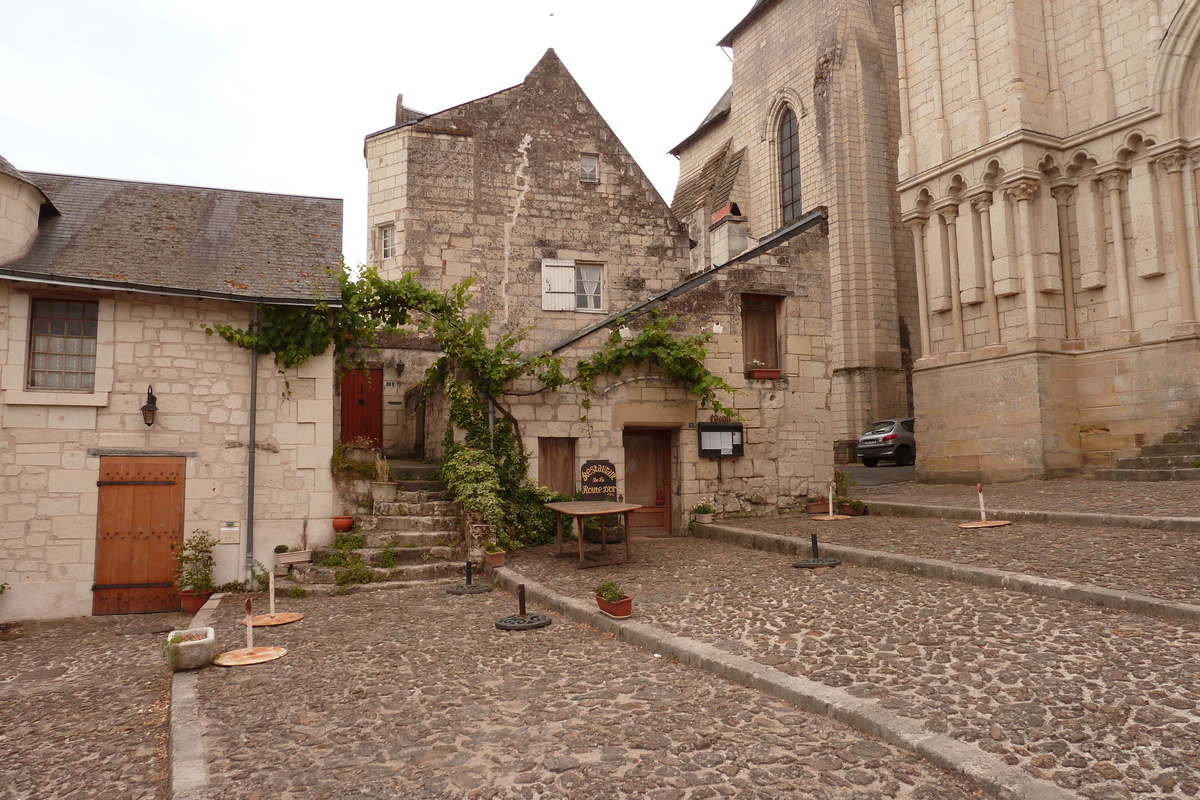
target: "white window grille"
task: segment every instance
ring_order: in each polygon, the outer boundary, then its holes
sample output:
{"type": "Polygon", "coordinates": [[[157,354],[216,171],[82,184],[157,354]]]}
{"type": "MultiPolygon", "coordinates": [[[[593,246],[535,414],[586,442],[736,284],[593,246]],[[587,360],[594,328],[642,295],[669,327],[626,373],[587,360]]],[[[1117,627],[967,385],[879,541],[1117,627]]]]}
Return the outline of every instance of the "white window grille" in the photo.
{"type": "Polygon", "coordinates": [[[601,299],[602,269],[601,265],[575,265],[575,281],[576,309],[597,311],[602,308],[601,299]]]}
{"type": "Polygon", "coordinates": [[[580,157],[580,178],[581,182],[599,182],[599,156],[585,154],[580,157]]]}
{"type": "Polygon", "coordinates": [[[392,258],[396,255],[395,240],[395,225],[382,226],[379,230],[380,240],[380,251],[382,259],[392,258]]]}

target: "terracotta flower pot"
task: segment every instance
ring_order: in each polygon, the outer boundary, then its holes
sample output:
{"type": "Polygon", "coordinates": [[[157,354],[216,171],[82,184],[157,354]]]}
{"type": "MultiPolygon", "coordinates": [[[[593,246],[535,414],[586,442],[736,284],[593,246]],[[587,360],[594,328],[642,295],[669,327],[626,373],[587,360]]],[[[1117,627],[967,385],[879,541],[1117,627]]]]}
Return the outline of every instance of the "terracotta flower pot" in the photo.
{"type": "Polygon", "coordinates": [[[505,561],[506,551],[486,552],[485,550],[484,555],[484,559],[486,564],[491,567],[502,567],[505,561]]]}
{"type": "Polygon", "coordinates": [[[840,509],[840,513],[844,515],[850,516],[867,515],[867,508],[865,505],[860,508],[856,508],[847,503],[843,503],[840,509]]]}
{"type": "Polygon", "coordinates": [[[628,595],[624,595],[618,602],[611,602],[596,594],[596,598],[599,609],[604,613],[616,619],[623,619],[631,617],[632,601],[632,597],[628,595]]]}
{"type": "Polygon", "coordinates": [[[200,611],[203,606],[211,596],[211,592],[200,593],[198,594],[191,590],[181,590],[180,595],[182,612],[189,616],[193,616],[200,611]]]}
{"type": "Polygon", "coordinates": [[[353,527],[354,519],[352,516],[334,516],[332,522],[333,530],[337,533],[343,533],[349,531],[353,527]]]}
{"type": "Polygon", "coordinates": [[[748,371],[749,378],[756,380],[769,380],[778,379],[781,375],[781,369],[756,368],[748,371]]]}

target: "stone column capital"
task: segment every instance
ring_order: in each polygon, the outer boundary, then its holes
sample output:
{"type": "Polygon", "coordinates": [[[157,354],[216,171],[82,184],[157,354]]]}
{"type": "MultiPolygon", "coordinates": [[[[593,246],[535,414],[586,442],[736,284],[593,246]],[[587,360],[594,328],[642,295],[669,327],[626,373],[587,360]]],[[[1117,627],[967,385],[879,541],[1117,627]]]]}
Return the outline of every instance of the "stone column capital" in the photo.
{"type": "Polygon", "coordinates": [[[1071,185],[1063,185],[1051,188],[1051,193],[1059,206],[1068,206],[1073,199],[1075,191],[1075,187],[1071,185]]]}
{"type": "Polygon", "coordinates": [[[1011,185],[1007,186],[1005,190],[1009,197],[1019,202],[1031,200],[1036,194],[1039,188],[1037,181],[1031,180],[1021,180],[1011,185]]]}
{"type": "Polygon", "coordinates": [[[903,220],[903,224],[908,228],[915,233],[922,233],[928,222],[928,216],[924,215],[918,215],[909,217],[903,220]]]}
{"type": "Polygon", "coordinates": [[[1099,176],[1106,190],[1110,192],[1117,191],[1123,188],[1124,183],[1127,178],[1127,171],[1118,169],[1107,172],[1099,176]]]}
{"type": "MultiPolygon", "coordinates": [[[[1188,155],[1182,152],[1173,152],[1165,155],[1157,159],[1157,163],[1169,173],[1182,172],[1186,167],[1188,160],[1188,155]]],[[[1193,160],[1196,160],[1196,154],[1192,154],[1193,160]]]]}
{"type": "Polygon", "coordinates": [[[946,224],[954,224],[959,213],[959,204],[956,202],[937,208],[936,210],[946,224]]]}
{"type": "Polygon", "coordinates": [[[988,209],[993,203],[993,197],[991,192],[986,192],[973,196],[970,200],[972,208],[978,213],[982,213],[988,209]]]}

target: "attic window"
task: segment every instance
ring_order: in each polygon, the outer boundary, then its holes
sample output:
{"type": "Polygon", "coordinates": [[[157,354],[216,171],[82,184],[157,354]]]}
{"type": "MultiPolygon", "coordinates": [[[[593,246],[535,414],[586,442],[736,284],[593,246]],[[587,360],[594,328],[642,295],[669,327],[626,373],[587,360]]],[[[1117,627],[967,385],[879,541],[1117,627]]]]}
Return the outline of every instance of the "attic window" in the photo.
{"type": "Polygon", "coordinates": [[[393,258],[396,254],[395,241],[395,225],[387,225],[379,228],[379,242],[381,257],[383,259],[393,258]]]}
{"type": "Polygon", "coordinates": [[[590,154],[583,154],[580,158],[580,182],[599,183],[599,159],[598,155],[590,154]]]}

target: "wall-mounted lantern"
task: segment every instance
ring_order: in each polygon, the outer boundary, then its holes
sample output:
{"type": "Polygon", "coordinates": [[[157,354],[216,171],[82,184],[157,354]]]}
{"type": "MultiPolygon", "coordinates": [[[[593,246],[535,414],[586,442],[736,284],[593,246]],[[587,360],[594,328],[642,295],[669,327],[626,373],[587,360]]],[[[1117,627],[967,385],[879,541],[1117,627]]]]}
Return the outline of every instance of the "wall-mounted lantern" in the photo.
{"type": "Polygon", "coordinates": [[[153,386],[148,386],[146,402],[140,409],[142,414],[143,420],[148,427],[154,424],[158,408],[156,402],[156,397],[153,391],[153,386]]]}
{"type": "Polygon", "coordinates": [[[631,329],[627,326],[620,326],[618,329],[618,333],[621,339],[627,341],[632,338],[632,333],[631,329]]]}

